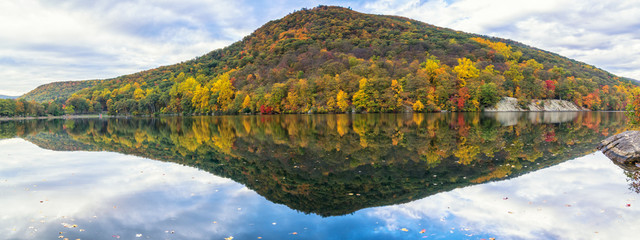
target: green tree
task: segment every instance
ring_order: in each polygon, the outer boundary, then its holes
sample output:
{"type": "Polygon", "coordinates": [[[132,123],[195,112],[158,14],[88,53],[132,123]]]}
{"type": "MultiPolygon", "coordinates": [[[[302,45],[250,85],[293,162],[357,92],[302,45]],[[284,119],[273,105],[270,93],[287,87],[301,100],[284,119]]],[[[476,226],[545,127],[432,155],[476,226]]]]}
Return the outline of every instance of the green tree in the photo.
{"type": "Polygon", "coordinates": [[[16,101],[11,99],[0,99],[0,116],[9,117],[15,116],[16,114],[16,101]]]}
{"type": "Polygon", "coordinates": [[[500,99],[501,98],[498,94],[498,89],[495,83],[486,83],[488,84],[483,84],[480,88],[480,101],[482,105],[486,107],[495,105],[500,99]]]}

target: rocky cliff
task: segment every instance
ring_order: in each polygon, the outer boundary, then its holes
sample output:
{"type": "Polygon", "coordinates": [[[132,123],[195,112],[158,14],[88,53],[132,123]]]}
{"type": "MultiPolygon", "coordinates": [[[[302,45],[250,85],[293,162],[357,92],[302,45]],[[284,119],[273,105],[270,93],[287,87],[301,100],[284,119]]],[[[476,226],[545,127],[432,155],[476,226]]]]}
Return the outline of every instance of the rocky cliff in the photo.
{"type": "Polygon", "coordinates": [[[501,100],[493,107],[484,109],[484,111],[489,112],[509,112],[532,111],[588,111],[588,109],[583,108],[571,102],[564,100],[551,99],[547,100],[533,100],[526,106],[524,108],[518,104],[517,98],[506,97],[501,100]]]}

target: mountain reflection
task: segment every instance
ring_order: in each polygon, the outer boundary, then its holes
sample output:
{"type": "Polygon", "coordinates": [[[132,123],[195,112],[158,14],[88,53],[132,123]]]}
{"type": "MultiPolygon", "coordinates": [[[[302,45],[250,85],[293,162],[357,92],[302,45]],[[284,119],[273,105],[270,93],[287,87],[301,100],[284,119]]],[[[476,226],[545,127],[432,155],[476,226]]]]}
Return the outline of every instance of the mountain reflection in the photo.
{"type": "Polygon", "coordinates": [[[216,175],[230,178],[252,189],[269,200],[303,212],[327,216],[348,214],[363,208],[408,202],[444,191],[475,184],[514,177],[571,159],[592,151],[598,142],[609,135],[626,130],[626,119],[623,113],[580,112],[548,113],[449,113],[427,114],[297,115],[137,118],[20,121],[0,122],[0,138],[19,136],[46,149],[72,151],[113,151],[196,167],[216,175]]]}

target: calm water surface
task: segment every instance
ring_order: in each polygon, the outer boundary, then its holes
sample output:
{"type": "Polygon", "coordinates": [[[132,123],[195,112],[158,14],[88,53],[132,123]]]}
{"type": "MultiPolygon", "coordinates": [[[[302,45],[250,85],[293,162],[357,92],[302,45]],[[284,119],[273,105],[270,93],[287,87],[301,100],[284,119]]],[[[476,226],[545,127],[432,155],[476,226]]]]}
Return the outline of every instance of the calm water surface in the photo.
{"type": "Polygon", "coordinates": [[[637,169],[618,165],[593,149],[601,139],[628,129],[623,113],[526,113],[315,115],[194,117],[73,120],[11,121],[0,124],[0,238],[5,239],[286,239],[634,239],[640,234],[640,204],[637,193],[637,169]]]}

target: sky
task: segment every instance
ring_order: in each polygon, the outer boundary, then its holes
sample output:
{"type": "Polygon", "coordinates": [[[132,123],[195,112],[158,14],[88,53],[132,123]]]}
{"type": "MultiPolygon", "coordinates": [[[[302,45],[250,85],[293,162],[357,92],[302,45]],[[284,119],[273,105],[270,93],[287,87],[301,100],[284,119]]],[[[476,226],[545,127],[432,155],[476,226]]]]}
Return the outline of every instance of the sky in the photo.
{"type": "Polygon", "coordinates": [[[268,21],[280,18],[296,10],[323,5],[345,6],[364,13],[400,15],[435,25],[473,33],[511,39],[593,65],[620,76],[640,79],[640,0],[543,0],[531,1],[509,0],[379,0],[372,1],[296,0],[256,1],[242,0],[97,0],[93,1],[75,0],[0,0],[0,52],[0,95],[21,95],[43,84],[60,81],[96,79],[106,79],[192,59],[240,40],[268,21]]]}

